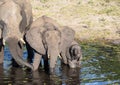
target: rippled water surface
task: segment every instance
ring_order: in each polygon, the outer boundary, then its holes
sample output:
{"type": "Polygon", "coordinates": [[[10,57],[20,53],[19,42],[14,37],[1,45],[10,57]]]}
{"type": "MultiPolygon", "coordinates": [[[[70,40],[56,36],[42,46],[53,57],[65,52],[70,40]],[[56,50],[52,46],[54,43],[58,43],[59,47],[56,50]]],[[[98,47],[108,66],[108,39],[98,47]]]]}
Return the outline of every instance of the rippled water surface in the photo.
{"type": "MultiPolygon", "coordinates": [[[[2,65],[0,65],[0,85],[120,85],[120,46],[111,45],[99,44],[93,43],[90,43],[86,44],[81,44],[82,49],[83,53],[82,67],[80,68],[73,69],[69,69],[69,67],[64,65],[60,65],[60,61],[58,58],[58,62],[57,67],[55,73],[57,75],[50,75],[43,70],[45,69],[40,68],[38,71],[34,72],[32,72],[28,70],[24,70],[20,68],[14,67],[11,66],[11,59],[12,59],[9,51],[7,47],[6,47],[4,51],[5,51],[4,63],[2,67],[2,65]]],[[[25,51],[24,51],[24,58],[25,60],[27,56],[27,52],[25,51]]]]}

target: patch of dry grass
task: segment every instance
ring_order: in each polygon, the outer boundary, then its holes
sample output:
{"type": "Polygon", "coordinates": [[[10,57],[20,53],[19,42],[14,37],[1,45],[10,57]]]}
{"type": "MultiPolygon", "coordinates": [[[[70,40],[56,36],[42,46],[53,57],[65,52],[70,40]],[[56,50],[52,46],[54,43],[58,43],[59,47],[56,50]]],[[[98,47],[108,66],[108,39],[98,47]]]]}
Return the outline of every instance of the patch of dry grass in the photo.
{"type": "Polygon", "coordinates": [[[47,16],[51,17],[56,20],[62,25],[67,25],[73,28],[76,32],[76,38],[80,40],[89,40],[93,41],[101,39],[107,40],[110,39],[120,39],[120,10],[119,12],[120,6],[120,0],[31,0],[33,8],[33,12],[34,18],[35,19],[43,15],[47,15],[47,16]]]}

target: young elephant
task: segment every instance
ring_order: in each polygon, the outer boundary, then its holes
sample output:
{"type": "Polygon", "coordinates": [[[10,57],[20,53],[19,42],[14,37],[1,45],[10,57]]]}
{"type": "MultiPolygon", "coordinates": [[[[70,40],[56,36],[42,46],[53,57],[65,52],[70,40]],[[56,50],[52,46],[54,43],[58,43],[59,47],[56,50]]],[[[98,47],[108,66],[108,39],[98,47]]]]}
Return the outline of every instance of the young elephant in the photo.
{"type": "Polygon", "coordinates": [[[66,53],[67,60],[68,64],[70,67],[71,68],[81,67],[80,66],[82,57],[82,53],[81,48],[77,42],[75,41],[73,41],[70,46],[70,47],[67,48],[66,53]]]}

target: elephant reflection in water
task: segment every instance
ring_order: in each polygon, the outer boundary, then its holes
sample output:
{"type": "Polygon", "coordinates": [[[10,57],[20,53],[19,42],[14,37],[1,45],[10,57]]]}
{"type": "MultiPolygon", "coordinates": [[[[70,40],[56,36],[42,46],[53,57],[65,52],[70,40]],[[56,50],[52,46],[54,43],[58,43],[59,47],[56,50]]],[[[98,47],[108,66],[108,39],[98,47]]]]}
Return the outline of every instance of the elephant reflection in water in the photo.
{"type": "Polygon", "coordinates": [[[68,66],[64,65],[62,65],[62,72],[61,76],[63,81],[62,82],[63,85],[80,85],[80,68],[69,68],[68,66]]]}

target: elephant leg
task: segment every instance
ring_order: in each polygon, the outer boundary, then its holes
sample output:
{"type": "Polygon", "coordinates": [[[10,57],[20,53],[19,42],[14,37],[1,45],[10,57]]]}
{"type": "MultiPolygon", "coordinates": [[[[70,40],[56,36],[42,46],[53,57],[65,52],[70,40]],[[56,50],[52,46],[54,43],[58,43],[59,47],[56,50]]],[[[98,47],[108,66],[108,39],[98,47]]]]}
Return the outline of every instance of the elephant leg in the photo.
{"type": "Polygon", "coordinates": [[[48,73],[49,69],[49,66],[48,59],[47,55],[45,55],[43,56],[44,64],[44,68],[47,73],[48,73]]]}
{"type": "Polygon", "coordinates": [[[4,47],[2,43],[2,39],[0,39],[0,64],[4,63],[3,62],[4,56],[4,47]]]}
{"type": "Polygon", "coordinates": [[[27,43],[26,42],[26,47],[28,55],[27,59],[29,63],[33,63],[34,52],[31,46],[27,43]]]}
{"type": "Polygon", "coordinates": [[[27,59],[29,63],[33,63],[34,52],[32,48],[28,43],[26,40],[25,36],[24,35],[24,39],[26,43],[26,47],[28,55],[27,59]]]}
{"type": "Polygon", "coordinates": [[[35,52],[34,57],[33,63],[34,71],[36,71],[38,69],[42,55],[39,54],[35,52]]]}

